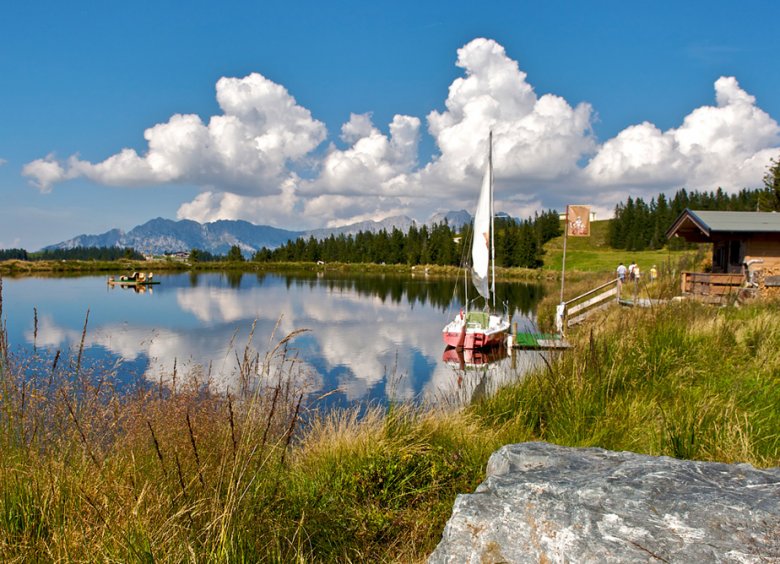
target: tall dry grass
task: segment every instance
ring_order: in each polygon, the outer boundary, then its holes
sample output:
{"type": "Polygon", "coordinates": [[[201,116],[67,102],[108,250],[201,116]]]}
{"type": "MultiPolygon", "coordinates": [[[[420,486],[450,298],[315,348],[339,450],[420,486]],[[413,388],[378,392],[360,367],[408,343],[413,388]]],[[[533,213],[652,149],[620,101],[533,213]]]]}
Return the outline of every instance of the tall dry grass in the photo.
{"type": "Polygon", "coordinates": [[[86,366],[82,360],[83,342],[77,351],[57,351],[50,365],[39,358],[15,358],[7,349],[4,330],[0,332],[0,391],[0,555],[4,561],[54,560],[167,561],[199,560],[218,561],[255,560],[280,551],[280,541],[264,534],[247,534],[248,519],[260,531],[275,527],[276,518],[262,498],[278,496],[300,420],[304,392],[299,363],[288,347],[296,333],[281,339],[274,349],[262,356],[252,350],[250,341],[235,365],[241,389],[219,396],[200,384],[201,375],[180,376],[177,384],[168,387],[140,386],[130,392],[117,390],[115,369],[86,366]]]}

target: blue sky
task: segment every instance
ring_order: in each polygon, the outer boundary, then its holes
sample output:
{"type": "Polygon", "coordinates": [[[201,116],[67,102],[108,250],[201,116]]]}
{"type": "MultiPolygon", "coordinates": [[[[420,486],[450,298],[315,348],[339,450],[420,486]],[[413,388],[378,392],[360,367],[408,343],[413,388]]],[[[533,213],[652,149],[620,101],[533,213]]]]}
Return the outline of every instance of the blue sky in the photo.
{"type": "Polygon", "coordinates": [[[115,227],[127,230],[151,218],[242,219],[296,230],[401,214],[424,220],[435,212],[473,207],[484,163],[488,130],[494,130],[497,208],[519,216],[570,203],[593,204],[603,217],[626,195],[648,197],[686,187],[693,189],[757,187],[770,159],[780,157],[780,73],[776,72],[780,38],[774,29],[780,10],[776,2],[495,2],[193,2],[41,2],[33,0],[0,6],[0,247],[38,248],[84,233],[99,233],[115,227]]]}

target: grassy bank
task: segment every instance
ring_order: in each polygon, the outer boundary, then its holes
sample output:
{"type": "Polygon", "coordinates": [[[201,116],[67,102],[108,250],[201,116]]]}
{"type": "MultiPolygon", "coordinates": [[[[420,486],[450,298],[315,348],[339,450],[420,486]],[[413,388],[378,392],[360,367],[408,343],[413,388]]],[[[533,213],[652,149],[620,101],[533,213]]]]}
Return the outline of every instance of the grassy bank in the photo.
{"type": "MultiPolygon", "coordinates": [[[[133,261],[124,259],[116,261],[26,261],[16,260],[0,261],[0,276],[12,277],[19,276],[76,276],[90,274],[122,275],[138,271],[160,273],[187,272],[243,272],[247,273],[270,272],[285,273],[322,272],[355,275],[377,275],[420,276],[450,278],[461,276],[463,270],[454,266],[426,265],[392,265],[368,263],[329,263],[320,265],[312,262],[257,262],[253,261],[235,262],[220,261],[191,263],[173,260],[133,261]]],[[[524,281],[555,280],[559,273],[537,269],[517,268],[497,268],[497,279],[505,281],[513,280],[524,281]]]]}
{"type": "Polygon", "coordinates": [[[547,372],[534,375],[473,409],[482,421],[505,427],[511,440],[530,432],[533,437],[571,446],[592,446],[695,459],[730,462],[745,461],[762,467],[780,464],[780,412],[775,408],[780,398],[780,358],[773,352],[780,343],[780,327],[773,321],[780,312],[779,303],[720,309],[688,301],[650,309],[613,309],[596,323],[573,335],[576,351],[563,356],[547,372]]]}
{"type": "Polygon", "coordinates": [[[33,261],[12,260],[0,261],[0,275],[7,276],[42,275],[50,274],[59,275],[94,273],[126,274],[135,271],[155,272],[166,271],[181,271],[188,270],[189,266],[185,263],[172,260],[141,261],[124,259],[115,261],[75,260],[49,261],[51,260],[33,261]]]}
{"type": "Polygon", "coordinates": [[[780,464],[780,348],[779,303],[720,309],[693,303],[675,303],[655,309],[611,309],[595,324],[570,335],[576,347],[540,371],[467,408],[393,406],[358,416],[354,410],[320,414],[302,409],[304,365],[295,358],[292,334],[269,352],[256,353],[251,343],[237,352],[235,369],[243,388],[226,397],[189,384],[191,375],[170,373],[167,387],[152,386],[119,393],[114,386],[113,368],[83,367],[79,349],[41,362],[13,356],[0,329],[0,560],[13,562],[42,561],[423,561],[437,543],[457,493],[471,492],[482,479],[488,455],[505,443],[536,440],[690,458],[771,466],[780,464]]]}

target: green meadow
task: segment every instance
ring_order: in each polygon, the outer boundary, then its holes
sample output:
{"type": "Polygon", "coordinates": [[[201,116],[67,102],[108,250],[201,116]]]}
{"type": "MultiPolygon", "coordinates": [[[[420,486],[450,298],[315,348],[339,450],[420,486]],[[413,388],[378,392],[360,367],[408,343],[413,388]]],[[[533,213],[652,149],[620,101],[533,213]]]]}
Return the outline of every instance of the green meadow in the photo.
{"type": "MultiPolygon", "coordinates": [[[[639,266],[645,276],[653,265],[670,270],[676,268],[682,260],[687,259],[697,253],[690,251],[671,251],[666,249],[638,251],[630,251],[610,248],[607,241],[607,235],[609,220],[591,222],[591,237],[568,237],[566,243],[566,272],[589,272],[614,274],[619,263],[627,265],[635,260],[639,266]]],[[[542,269],[560,272],[563,258],[563,236],[550,240],[545,246],[544,265],[542,269]]]]}

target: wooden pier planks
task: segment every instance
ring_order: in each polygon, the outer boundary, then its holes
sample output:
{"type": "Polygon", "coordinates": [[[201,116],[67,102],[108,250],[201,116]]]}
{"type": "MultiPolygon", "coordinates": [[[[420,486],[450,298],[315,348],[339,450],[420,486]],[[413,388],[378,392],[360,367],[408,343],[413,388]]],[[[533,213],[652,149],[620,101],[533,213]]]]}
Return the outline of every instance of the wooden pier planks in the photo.
{"type": "Polygon", "coordinates": [[[525,349],[566,349],[572,347],[561,335],[553,333],[541,333],[519,332],[514,335],[513,343],[513,347],[525,349]]]}

